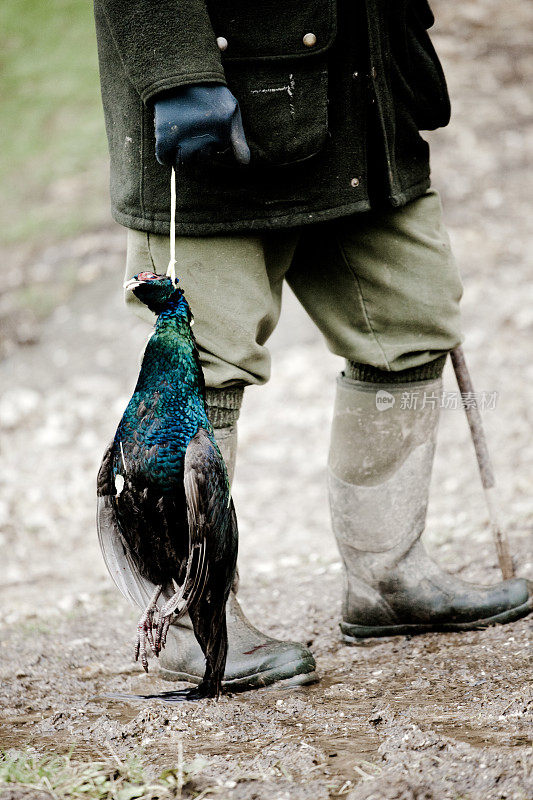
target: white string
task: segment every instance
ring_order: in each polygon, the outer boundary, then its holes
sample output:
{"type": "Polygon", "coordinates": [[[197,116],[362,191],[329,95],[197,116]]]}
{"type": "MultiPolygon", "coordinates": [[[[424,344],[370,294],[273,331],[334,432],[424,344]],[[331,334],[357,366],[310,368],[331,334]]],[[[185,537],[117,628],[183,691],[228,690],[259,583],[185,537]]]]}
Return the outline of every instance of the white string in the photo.
{"type": "Polygon", "coordinates": [[[176,205],[176,179],[175,168],[172,166],[170,186],[171,192],[170,232],[170,259],[166,274],[171,277],[174,284],[177,284],[175,265],[176,265],[175,252],[175,227],[176,205]]]}

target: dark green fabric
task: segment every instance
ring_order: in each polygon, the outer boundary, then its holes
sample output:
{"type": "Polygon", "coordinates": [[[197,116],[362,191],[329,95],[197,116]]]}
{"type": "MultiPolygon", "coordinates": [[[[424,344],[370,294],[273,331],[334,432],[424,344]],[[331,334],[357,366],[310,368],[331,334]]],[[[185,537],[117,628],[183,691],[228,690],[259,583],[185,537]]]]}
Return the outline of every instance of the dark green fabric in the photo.
{"type": "Polygon", "coordinates": [[[418,130],[447,124],[450,107],[444,77],[426,30],[434,20],[426,0],[265,0],[256,4],[243,0],[95,0],[102,92],[111,159],[112,212],[119,224],[156,233],[169,233],[169,169],[156,163],[152,99],[162,91],[196,83],[226,83],[239,101],[252,157],[251,166],[210,165],[179,170],[177,231],[184,236],[290,227],[368,210],[371,202],[400,206],[424,193],[429,185],[429,152],[418,130]],[[227,38],[228,47],[220,54],[215,37],[227,38]],[[317,43],[307,48],[303,37],[312,32],[317,43]]]}
{"type": "Polygon", "coordinates": [[[350,379],[364,382],[390,384],[408,383],[429,380],[434,380],[440,377],[443,371],[447,355],[443,355],[426,364],[404,370],[397,371],[381,370],[371,365],[347,361],[343,375],[350,379]]]}
{"type": "MultiPolygon", "coordinates": [[[[141,100],[147,102],[156,94],[168,89],[200,82],[225,82],[220,53],[213,35],[209,16],[203,0],[95,0],[94,5],[98,38],[102,37],[102,68],[105,78],[107,73],[116,80],[128,80],[141,100]]],[[[124,97],[119,90],[117,98],[121,104],[120,112],[130,116],[130,123],[139,122],[138,109],[123,104],[124,97]]]]}

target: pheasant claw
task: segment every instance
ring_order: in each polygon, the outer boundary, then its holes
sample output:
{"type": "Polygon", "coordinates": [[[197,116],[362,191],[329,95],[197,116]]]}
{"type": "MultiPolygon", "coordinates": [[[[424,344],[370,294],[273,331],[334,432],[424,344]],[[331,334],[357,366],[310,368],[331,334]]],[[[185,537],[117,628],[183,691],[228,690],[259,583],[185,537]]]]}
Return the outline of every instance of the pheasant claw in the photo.
{"type": "Polygon", "coordinates": [[[160,614],[159,621],[156,632],[155,639],[155,651],[157,655],[165,647],[167,635],[172,615],[172,612],[165,614],[163,609],[160,614]]]}
{"type": "Polygon", "coordinates": [[[157,605],[157,601],[161,594],[161,588],[158,588],[152,597],[146,609],[140,619],[137,626],[137,636],[135,646],[134,657],[135,661],[140,660],[143,669],[148,673],[147,642],[154,655],[158,655],[158,649],[153,635],[154,621],[154,617],[158,610],[157,605]]]}

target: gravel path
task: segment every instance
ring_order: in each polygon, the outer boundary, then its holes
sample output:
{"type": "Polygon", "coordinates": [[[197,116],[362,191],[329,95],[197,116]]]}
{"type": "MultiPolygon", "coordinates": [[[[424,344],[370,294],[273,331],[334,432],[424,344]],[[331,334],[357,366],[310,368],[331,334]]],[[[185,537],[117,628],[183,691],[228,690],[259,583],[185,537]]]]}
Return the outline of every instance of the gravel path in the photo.
{"type": "MultiPolygon", "coordinates": [[[[335,376],[340,367],[289,292],[280,324],[272,339],[273,378],[266,387],[248,389],[240,426],[240,452],[234,491],[241,533],[241,598],[247,613],[269,633],[311,643],[323,680],[317,686],[293,691],[266,690],[181,708],[116,703],[99,697],[102,692],[165,689],[155,670],[145,677],[129,658],[135,615],[110,584],[96,543],[94,481],[100,459],[130,393],[147,329],[126,314],[119,294],[125,235],[117,229],[90,234],[39,254],[31,266],[35,275],[75,262],[80,276],[68,303],[61,303],[39,331],[36,344],[16,347],[0,365],[0,423],[2,450],[0,521],[3,566],[0,588],[2,609],[0,745],[63,753],[73,745],[75,758],[92,759],[110,745],[119,755],[138,749],[155,772],[174,764],[180,739],[187,761],[202,755],[198,772],[183,792],[241,800],[348,797],[380,800],[450,798],[525,800],[533,795],[530,740],[532,703],[527,664],[532,629],[527,620],[482,632],[391,639],[347,649],[338,639],[340,564],[329,525],[325,489],[325,464],[335,376]]],[[[452,126],[432,136],[434,183],[442,190],[446,214],[465,282],[464,315],[467,351],[478,392],[497,393],[496,407],[484,413],[518,574],[533,577],[533,449],[530,442],[533,417],[533,284],[532,277],[533,226],[530,201],[531,157],[533,150],[532,49],[533,7],[518,0],[451,3],[434,2],[439,21],[438,45],[446,65],[455,111],[452,126]]],[[[426,540],[429,549],[447,569],[473,581],[494,582],[499,578],[467,427],[461,410],[443,410],[426,540]]],[[[445,388],[456,389],[448,368],[445,388]]]]}

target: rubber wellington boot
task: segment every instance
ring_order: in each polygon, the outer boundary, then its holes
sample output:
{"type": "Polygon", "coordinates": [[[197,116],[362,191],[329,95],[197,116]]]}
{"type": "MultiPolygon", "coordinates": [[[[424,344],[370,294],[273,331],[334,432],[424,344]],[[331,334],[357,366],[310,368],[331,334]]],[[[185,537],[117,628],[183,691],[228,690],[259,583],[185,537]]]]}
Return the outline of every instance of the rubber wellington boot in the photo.
{"type": "Polygon", "coordinates": [[[329,459],[329,489],[332,524],[345,569],[346,581],[341,630],[346,642],[353,642],[361,638],[439,631],[455,631],[477,629],[495,623],[509,622],[526,615],[532,608],[532,583],[522,579],[512,579],[487,587],[473,585],[442,571],[429,557],[420,540],[424,528],[440,406],[441,380],[437,379],[398,384],[375,383],[350,379],[343,374],[338,381],[329,459]]]}
{"type": "MultiPolygon", "coordinates": [[[[223,685],[237,691],[276,684],[295,686],[315,682],[317,678],[315,663],[312,653],[299,643],[274,639],[262,633],[249,622],[242,611],[235,594],[236,582],[227,603],[228,654],[223,685]]],[[[108,571],[122,594],[131,602],[141,608],[145,608],[156,587],[141,576],[124,547],[112,524],[106,524],[107,515],[113,514],[109,498],[99,498],[98,515],[98,530],[100,546],[108,571]]],[[[166,645],[159,658],[161,677],[170,680],[185,680],[195,683],[202,681],[205,668],[205,660],[194,635],[190,619],[187,614],[169,628],[166,645]]],[[[227,465],[230,482],[233,477],[235,463],[237,439],[236,426],[215,429],[215,436],[227,465]]]]}
{"type": "MultiPolygon", "coordinates": [[[[284,642],[265,635],[252,625],[244,614],[236,597],[236,585],[227,602],[226,615],[228,634],[228,653],[223,686],[235,691],[262,687],[274,684],[287,687],[311,683],[317,680],[315,661],[310,651],[300,644],[292,641],[284,642]]],[[[169,629],[166,645],[159,658],[161,677],[170,680],[184,680],[199,684],[205,671],[205,659],[194,635],[190,618],[185,616],[169,629]]],[[[227,465],[229,478],[233,480],[237,446],[237,430],[235,425],[228,428],[215,429],[215,437],[227,465]]]]}

